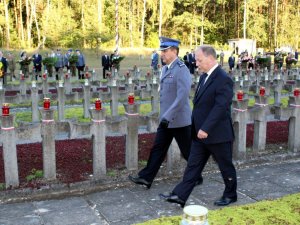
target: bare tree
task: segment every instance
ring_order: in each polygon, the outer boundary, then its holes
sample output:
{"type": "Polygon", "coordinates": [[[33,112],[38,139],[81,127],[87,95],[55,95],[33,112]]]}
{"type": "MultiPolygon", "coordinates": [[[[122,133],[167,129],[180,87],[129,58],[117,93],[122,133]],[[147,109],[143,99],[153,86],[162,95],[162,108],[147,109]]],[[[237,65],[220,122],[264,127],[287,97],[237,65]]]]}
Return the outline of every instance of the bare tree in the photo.
{"type": "Polygon", "coordinates": [[[9,48],[10,40],[10,30],[9,17],[8,6],[8,2],[5,0],[4,0],[3,4],[4,3],[5,16],[6,32],[6,39],[7,37],[6,44],[6,48],[9,48]]]}
{"type": "Polygon", "coordinates": [[[146,9],[146,0],[144,0],[143,3],[144,3],[143,6],[143,14],[142,19],[141,34],[141,47],[145,46],[144,45],[144,29],[145,25],[146,9]]]}
{"type": "Polygon", "coordinates": [[[161,33],[162,27],[162,15],[163,5],[162,0],[160,0],[159,11],[159,16],[160,14],[159,19],[159,36],[161,36],[161,35],[162,31],[161,33]]]}

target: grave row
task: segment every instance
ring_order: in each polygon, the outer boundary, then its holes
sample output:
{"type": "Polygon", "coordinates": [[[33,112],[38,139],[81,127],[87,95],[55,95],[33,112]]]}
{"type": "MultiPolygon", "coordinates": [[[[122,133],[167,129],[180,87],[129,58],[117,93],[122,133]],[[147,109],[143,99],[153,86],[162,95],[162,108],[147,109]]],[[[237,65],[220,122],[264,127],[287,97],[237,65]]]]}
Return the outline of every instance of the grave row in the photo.
{"type": "MultiPolygon", "coordinates": [[[[128,102],[123,103],[125,110],[125,116],[118,117],[117,105],[111,104],[112,112],[112,116],[108,117],[101,105],[101,101],[98,98],[95,103],[95,107],[90,108],[90,92],[91,88],[89,84],[83,85],[84,100],[87,104],[84,107],[91,120],[89,124],[75,124],[69,121],[69,138],[79,137],[83,133],[92,139],[93,145],[93,171],[95,179],[99,179],[106,174],[106,169],[105,138],[108,132],[123,132],[126,136],[126,147],[125,160],[127,169],[132,170],[137,169],[138,163],[138,132],[141,124],[147,124],[148,132],[154,132],[157,124],[158,100],[157,83],[152,82],[151,90],[156,97],[153,97],[155,104],[152,104],[152,113],[145,117],[140,116],[139,111],[140,104],[134,100],[134,94],[128,95],[128,102]]],[[[59,122],[63,120],[63,104],[65,93],[63,85],[58,88],[58,114],[60,115],[58,121],[54,121],[54,109],[50,107],[50,98],[44,98],[43,108],[39,108],[36,87],[31,88],[35,101],[33,108],[32,114],[37,113],[34,117],[35,123],[18,127],[14,127],[14,115],[10,114],[9,104],[4,103],[2,106],[1,125],[1,141],[3,150],[6,187],[15,186],[19,185],[16,145],[20,142],[20,136],[28,140],[34,136],[27,137],[29,133],[34,134],[35,138],[39,137],[42,143],[43,153],[43,170],[45,179],[56,179],[55,145],[56,133],[59,126],[63,126],[66,122],[59,122]],[[41,121],[39,121],[39,112],[41,115],[41,121]]],[[[234,159],[243,160],[247,158],[246,143],[246,126],[249,121],[254,121],[254,128],[253,151],[260,151],[265,149],[266,141],[266,131],[267,117],[272,114],[278,119],[285,118],[289,120],[288,150],[292,152],[299,152],[300,146],[300,103],[299,88],[294,88],[293,95],[289,95],[289,102],[288,107],[284,108],[279,104],[271,105],[268,104],[269,94],[266,90],[267,84],[262,89],[261,82],[269,81],[265,79],[259,83],[259,89],[258,93],[254,95],[255,99],[255,103],[253,107],[248,107],[249,98],[244,93],[241,89],[235,90],[235,96],[233,100],[232,113],[233,123],[235,135],[234,150],[234,159]]],[[[177,145],[172,144],[172,151],[169,152],[168,163],[171,169],[175,164],[180,157],[177,145]]],[[[118,102],[119,88],[114,84],[109,87],[112,101],[118,102]]],[[[242,74],[243,81],[247,81],[247,77],[242,74]]],[[[272,82],[282,80],[275,77],[272,82]]],[[[235,78],[235,83],[239,82],[235,78]]],[[[240,85],[239,88],[244,87],[240,85]]]]}

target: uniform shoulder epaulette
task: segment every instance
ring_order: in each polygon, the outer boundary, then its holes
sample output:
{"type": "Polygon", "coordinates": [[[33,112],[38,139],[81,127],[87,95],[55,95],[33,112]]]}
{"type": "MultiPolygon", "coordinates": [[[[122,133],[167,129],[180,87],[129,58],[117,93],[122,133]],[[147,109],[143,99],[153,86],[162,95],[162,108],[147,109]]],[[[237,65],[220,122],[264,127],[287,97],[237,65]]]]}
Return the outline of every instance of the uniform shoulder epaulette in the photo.
{"type": "Polygon", "coordinates": [[[181,67],[185,66],[184,62],[180,61],[179,59],[177,63],[179,66],[180,67],[181,67]]]}

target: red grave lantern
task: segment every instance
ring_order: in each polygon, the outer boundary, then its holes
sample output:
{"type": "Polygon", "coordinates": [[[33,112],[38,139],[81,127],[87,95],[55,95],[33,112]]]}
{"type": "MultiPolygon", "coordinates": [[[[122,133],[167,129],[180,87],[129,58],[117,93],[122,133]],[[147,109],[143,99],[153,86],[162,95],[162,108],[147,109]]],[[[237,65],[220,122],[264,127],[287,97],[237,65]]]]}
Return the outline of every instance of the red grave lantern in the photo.
{"type": "Polygon", "coordinates": [[[242,101],[243,99],[244,94],[242,90],[238,90],[237,93],[237,99],[238,101],[242,101]]]}
{"type": "Polygon", "coordinates": [[[262,96],[266,95],[265,94],[265,87],[261,86],[259,91],[259,95],[262,96]]]}
{"type": "Polygon", "coordinates": [[[8,103],[3,103],[2,108],[2,116],[9,116],[10,112],[10,108],[8,103]]]}
{"type": "Polygon", "coordinates": [[[295,97],[299,97],[300,93],[300,88],[295,88],[294,91],[294,95],[295,97]]]}
{"type": "Polygon", "coordinates": [[[44,103],[43,104],[44,110],[49,110],[50,108],[50,98],[44,98],[44,103]]]}
{"type": "Polygon", "coordinates": [[[97,110],[101,110],[102,108],[102,103],[100,99],[98,97],[95,102],[95,109],[97,110]]]}
{"type": "Polygon", "coordinates": [[[134,104],[134,94],[132,93],[131,92],[128,96],[128,104],[134,104]]]}

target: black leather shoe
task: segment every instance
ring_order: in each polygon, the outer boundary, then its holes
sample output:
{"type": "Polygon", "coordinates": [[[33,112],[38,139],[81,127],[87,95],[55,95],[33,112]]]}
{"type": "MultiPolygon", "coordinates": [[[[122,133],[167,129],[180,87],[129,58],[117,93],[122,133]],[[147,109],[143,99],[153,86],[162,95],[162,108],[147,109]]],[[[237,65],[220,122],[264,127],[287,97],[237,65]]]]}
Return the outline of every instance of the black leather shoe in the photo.
{"type": "Polygon", "coordinates": [[[165,200],[171,203],[175,203],[180,205],[183,208],[185,205],[185,201],[184,201],[177,196],[177,195],[170,193],[169,194],[165,195],[167,194],[159,194],[159,196],[163,198],[165,200]]]}
{"type": "Polygon", "coordinates": [[[145,179],[138,177],[140,176],[134,176],[130,175],[128,176],[129,180],[130,180],[136,184],[143,185],[147,187],[149,190],[150,188],[152,183],[145,180],[145,179]]]}
{"type": "Polygon", "coordinates": [[[221,197],[220,199],[214,202],[214,205],[219,206],[226,206],[237,201],[237,197],[232,198],[226,197],[221,197]]]}
{"type": "Polygon", "coordinates": [[[197,185],[195,186],[203,184],[203,177],[202,176],[196,181],[195,185],[197,185]]]}

